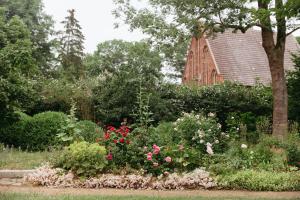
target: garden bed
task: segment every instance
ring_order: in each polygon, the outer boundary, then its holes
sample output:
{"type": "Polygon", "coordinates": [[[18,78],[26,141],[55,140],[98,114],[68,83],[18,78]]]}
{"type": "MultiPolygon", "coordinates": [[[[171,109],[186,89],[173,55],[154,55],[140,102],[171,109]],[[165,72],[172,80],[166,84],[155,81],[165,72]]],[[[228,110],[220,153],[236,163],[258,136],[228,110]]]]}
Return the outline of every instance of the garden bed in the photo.
{"type": "Polygon", "coordinates": [[[214,181],[209,175],[209,173],[202,169],[197,169],[191,172],[187,173],[179,174],[175,173],[162,175],[157,177],[149,175],[145,175],[131,174],[125,175],[103,174],[92,178],[82,179],[78,178],[72,172],[66,173],[61,169],[54,169],[46,165],[39,168],[35,172],[24,177],[24,181],[34,185],[38,185],[64,188],[64,187],[87,188],[106,188],[129,189],[144,189],[167,190],[199,189],[210,189],[216,187],[217,185],[214,181]]]}

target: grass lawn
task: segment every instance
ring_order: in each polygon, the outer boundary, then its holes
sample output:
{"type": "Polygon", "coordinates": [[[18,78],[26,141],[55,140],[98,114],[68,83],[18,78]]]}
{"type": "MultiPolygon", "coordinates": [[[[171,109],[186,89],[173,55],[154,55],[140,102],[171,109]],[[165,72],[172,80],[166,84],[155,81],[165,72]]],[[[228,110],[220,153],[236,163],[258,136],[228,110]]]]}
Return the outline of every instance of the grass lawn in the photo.
{"type": "Polygon", "coordinates": [[[41,163],[48,161],[53,155],[55,153],[51,152],[27,152],[15,150],[6,150],[0,152],[0,169],[33,169],[41,165],[41,163]]]}
{"type": "MultiPolygon", "coordinates": [[[[198,197],[156,197],[134,196],[121,196],[123,197],[117,196],[95,196],[90,195],[82,196],[69,196],[64,195],[46,196],[38,194],[28,194],[8,193],[0,193],[0,200],[187,200],[230,200],[234,199],[237,200],[253,200],[257,199],[264,200],[263,198],[225,198],[227,197],[222,198],[218,198],[198,197]]],[[[293,200],[295,200],[300,199],[300,198],[297,198],[293,200]]],[[[279,200],[281,199],[276,199],[279,200]]]]}

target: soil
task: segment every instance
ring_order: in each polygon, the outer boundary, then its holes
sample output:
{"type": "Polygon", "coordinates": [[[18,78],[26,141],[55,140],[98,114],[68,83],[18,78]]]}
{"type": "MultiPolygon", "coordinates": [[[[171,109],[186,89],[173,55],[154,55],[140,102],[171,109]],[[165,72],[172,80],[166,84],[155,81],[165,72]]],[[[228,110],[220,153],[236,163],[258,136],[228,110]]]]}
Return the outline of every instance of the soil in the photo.
{"type": "Polygon", "coordinates": [[[197,196],[206,197],[212,197],[243,198],[254,198],[277,199],[300,199],[300,192],[262,192],[240,191],[236,191],[216,190],[218,191],[210,190],[195,190],[173,191],[167,191],[145,190],[132,190],[110,189],[96,189],[62,188],[64,189],[58,188],[36,187],[28,186],[23,186],[19,187],[13,186],[0,186],[0,192],[26,193],[34,193],[46,195],[89,195],[112,196],[137,196],[160,197],[193,197],[197,196]]]}

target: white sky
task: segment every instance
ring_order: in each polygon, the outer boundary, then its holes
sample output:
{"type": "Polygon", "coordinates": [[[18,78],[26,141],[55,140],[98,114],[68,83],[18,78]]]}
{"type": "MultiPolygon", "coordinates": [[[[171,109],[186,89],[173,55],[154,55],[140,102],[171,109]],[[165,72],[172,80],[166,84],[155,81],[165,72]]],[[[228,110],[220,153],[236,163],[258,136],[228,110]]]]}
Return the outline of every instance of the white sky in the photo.
{"type": "MultiPolygon", "coordinates": [[[[79,22],[82,27],[82,31],[85,36],[85,51],[90,53],[95,50],[98,43],[108,40],[117,39],[121,39],[131,41],[137,41],[143,38],[143,34],[137,31],[132,32],[128,31],[128,26],[123,25],[123,26],[117,29],[114,29],[114,24],[116,20],[111,12],[115,7],[112,0],[43,0],[45,8],[46,13],[52,16],[56,23],[56,30],[61,30],[62,28],[60,22],[68,15],[67,10],[72,9],[76,10],[75,16],[79,21],[79,22]]],[[[300,31],[297,31],[295,35],[300,35],[300,31]]]]}
{"type": "Polygon", "coordinates": [[[123,26],[117,29],[114,29],[114,24],[116,20],[111,12],[115,7],[112,0],[43,0],[44,5],[44,9],[47,14],[51,15],[56,22],[56,30],[61,30],[63,26],[59,23],[68,15],[67,10],[71,9],[75,9],[75,16],[79,22],[82,28],[82,31],[85,37],[85,51],[90,53],[95,50],[98,43],[108,40],[117,39],[121,39],[131,41],[137,41],[143,38],[143,34],[137,31],[132,32],[128,31],[128,26],[123,26]]]}

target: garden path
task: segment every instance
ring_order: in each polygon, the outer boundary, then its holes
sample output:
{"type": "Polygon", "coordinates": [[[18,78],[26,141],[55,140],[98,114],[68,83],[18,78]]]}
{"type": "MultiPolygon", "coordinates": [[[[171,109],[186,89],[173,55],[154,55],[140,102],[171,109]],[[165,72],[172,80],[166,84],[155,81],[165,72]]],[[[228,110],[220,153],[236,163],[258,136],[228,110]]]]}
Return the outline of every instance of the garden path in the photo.
{"type": "Polygon", "coordinates": [[[27,186],[23,187],[7,186],[0,186],[0,192],[26,193],[34,193],[46,195],[89,195],[112,196],[137,196],[160,197],[193,197],[197,196],[206,197],[216,197],[239,198],[250,198],[279,199],[300,199],[300,192],[261,192],[239,191],[230,191],[220,190],[216,191],[210,190],[204,190],[166,191],[144,190],[130,190],[108,189],[90,189],[68,188],[60,189],[56,188],[38,187],[27,186]]]}

